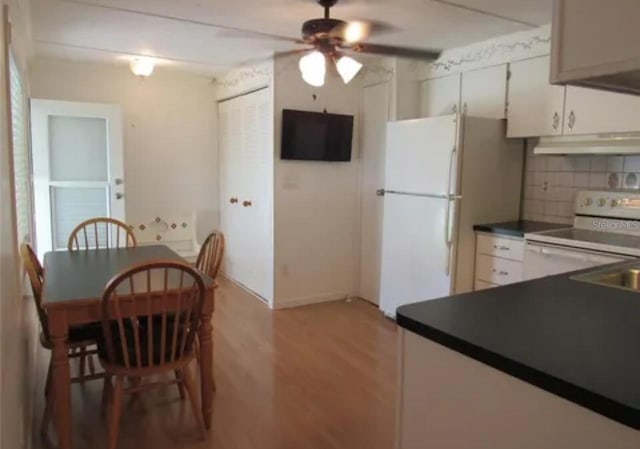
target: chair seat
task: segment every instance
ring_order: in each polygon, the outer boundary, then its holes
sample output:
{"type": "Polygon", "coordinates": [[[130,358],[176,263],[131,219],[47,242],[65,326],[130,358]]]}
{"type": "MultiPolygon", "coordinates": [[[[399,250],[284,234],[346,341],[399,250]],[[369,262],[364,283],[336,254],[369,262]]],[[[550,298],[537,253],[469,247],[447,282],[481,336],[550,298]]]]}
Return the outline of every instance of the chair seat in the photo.
{"type": "MultiPolygon", "coordinates": [[[[169,362],[173,350],[172,348],[174,336],[173,326],[169,326],[164,338],[165,342],[164,347],[164,362],[162,359],[162,343],[161,326],[155,324],[152,329],[152,360],[154,365],[158,365],[169,362]]],[[[150,365],[149,360],[149,337],[148,328],[141,318],[138,322],[139,330],[139,342],[141,363],[143,367],[150,365]]],[[[136,345],[133,324],[125,326],[125,345],[130,367],[138,367],[136,351],[136,345]]],[[[112,340],[114,345],[115,359],[115,364],[124,367],[126,366],[125,362],[126,356],[123,348],[121,336],[116,323],[112,323],[112,340]]],[[[107,347],[105,337],[101,334],[97,341],[98,345],[98,353],[101,360],[107,361],[113,363],[109,360],[107,347]]],[[[181,327],[178,327],[176,339],[176,345],[180,345],[184,332],[181,327]]],[[[154,317],[153,322],[157,319],[162,319],[159,317],[154,317]]]]}

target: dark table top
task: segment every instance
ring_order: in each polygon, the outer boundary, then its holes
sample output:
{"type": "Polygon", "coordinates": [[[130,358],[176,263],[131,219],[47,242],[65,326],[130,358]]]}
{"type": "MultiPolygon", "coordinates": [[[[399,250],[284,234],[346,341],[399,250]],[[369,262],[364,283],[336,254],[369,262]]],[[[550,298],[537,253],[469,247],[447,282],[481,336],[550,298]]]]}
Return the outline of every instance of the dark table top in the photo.
{"type": "MultiPolygon", "coordinates": [[[[58,251],[46,253],[44,259],[45,280],[43,292],[44,305],[81,300],[96,300],[101,298],[106,285],[111,278],[120,272],[137,264],[151,261],[164,260],[185,262],[183,258],[169,248],[163,245],[141,246],[133,248],[119,248],[73,251],[58,251]]],[[[205,286],[211,286],[215,281],[203,275],[205,286]]],[[[169,279],[169,289],[174,284],[178,285],[177,279],[169,279]]]]}
{"type": "Polygon", "coordinates": [[[474,225],[473,229],[477,231],[517,237],[522,237],[527,233],[546,231],[572,227],[568,224],[562,224],[534,221],[520,220],[518,221],[514,221],[486,224],[474,225]]]}
{"type": "Polygon", "coordinates": [[[431,340],[631,427],[640,430],[640,293],[591,284],[571,279],[573,273],[556,276],[404,306],[397,310],[397,321],[400,326],[431,340]]]}

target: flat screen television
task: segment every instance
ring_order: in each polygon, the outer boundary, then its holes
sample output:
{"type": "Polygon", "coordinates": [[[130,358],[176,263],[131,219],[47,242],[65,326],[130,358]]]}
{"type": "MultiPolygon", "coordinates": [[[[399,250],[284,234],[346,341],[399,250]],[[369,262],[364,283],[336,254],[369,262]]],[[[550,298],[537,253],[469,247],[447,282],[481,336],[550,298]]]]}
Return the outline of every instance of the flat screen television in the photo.
{"type": "Polygon", "coordinates": [[[351,155],[353,128],[353,116],[336,114],[303,111],[284,109],[282,120],[282,133],[281,158],[287,160],[326,161],[351,161],[351,155]]]}

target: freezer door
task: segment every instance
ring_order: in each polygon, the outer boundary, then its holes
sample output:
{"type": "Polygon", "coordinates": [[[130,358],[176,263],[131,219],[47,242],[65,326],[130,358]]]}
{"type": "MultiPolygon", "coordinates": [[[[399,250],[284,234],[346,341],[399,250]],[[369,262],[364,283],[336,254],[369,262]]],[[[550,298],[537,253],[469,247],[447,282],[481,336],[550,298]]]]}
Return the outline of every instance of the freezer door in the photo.
{"type": "Polygon", "coordinates": [[[441,194],[456,193],[455,178],[457,171],[457,156],[456,152],[458,115],[448,115],[438,117],[392,122],[387,124],[385,174],[385,189],[406,192],[441,194]]]}
{"type": "Polygon", "coordinates": [[[406,304],[450,295],[451,290],[453,265],[452,254],[453,237],[452,232],[454,226],[456,201],[404,195],[386,194],[384,201],[384,209],[380,298],[382,311],[388,316],[395,317],[397,307],[406,304]]]}

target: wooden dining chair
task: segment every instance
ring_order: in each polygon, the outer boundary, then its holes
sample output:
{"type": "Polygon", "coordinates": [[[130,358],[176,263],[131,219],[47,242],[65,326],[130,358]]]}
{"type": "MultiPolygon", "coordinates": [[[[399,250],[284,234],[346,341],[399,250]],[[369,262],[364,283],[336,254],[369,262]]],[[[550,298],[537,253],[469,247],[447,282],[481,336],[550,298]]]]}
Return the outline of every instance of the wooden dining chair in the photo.
{"type": "MultiPolygon", "coordinates": [[[[206,238],[200,250],[196,263],[196,268],[203,273],[212,279],[216,279],[220,269],[224,254],[225,246],[225,240],[222,232],[214,230],[206,238]]],[[[213,390],[216,391],[216,384],[215,377],[212,370],[211,386],[213,390]]],[[[200,356],[199,345],[196,340],[196,356],[199,363],[201,363],[200,356]]]]}
{"type": "Polygon", "coordinates": [[[98,346],[100,360],[107,375],[103,392],[103,404],[109,403],[110,407],[108,449],[116,449],[123,395],[127,393],[137,393],[143,390],[178,384],[186,390],[201,436],[205,436],[205,427],[198,409],[196,387],[188,366],[195,358],[194,348],[205,296],[205,287],[201,274],[185,263],[170,261],[158,261],[135,266],[117,275],[107,284],[102,301],[102,318],[103,337],[98,346]],[[171,375],[149,381],[149,377],[167,373],[171,375]],[[135,379],[129,385],[125,385],[125,379],[135,379]],[[153,303],[156,314],[151,313],[153,303]],[[115,377],[115,386],[111,383],[115,377]]]}
{"type": "MultiPolygon", "coordinates": [[[[97,353],[97,349],[88,349],[97,344],[97,339],[101,332],[101,326],[93,325],[79,326],[70,328],[68,336],[69,358],[79,358],[79,375],[71,378],[71,383],[83,383],[90,380],[103,378],[103,373],[96,374],[93,364],[93,356],[97,353]],[[90,368],[90,374],[86,375],[87,360],[90,368]]],[[[42,305],[42,289],[44,281],[44,270],[31,246],[24,242],[20,247],[21,258],[31,286],[40,323],[42,330],[40,334],[40,343],[46,349],[51,350],[53,346],[48,331],[48,320],[46,312],[42,305]]],[[[46,433],[51,418],[52,402],[50,395],[51,387],[51,362],[50,360],[45,387],[45,406],[41,429],[42,433],[46,433]]]]}
{"type": "Polygon", "coordinates": [[[85,221],[79,224],[71,233],[68,240],[68,251],[107,248],[134,247],[137,246],[137,241],[135,236],[127,224],[115,219],[106,217],[97,217],[85,221]]]}
{"type": "Polygon", "coordinates": [[[206,238],[200,250],[196,263],[197,269],[209,277],[213,279],[217,277],[223,258],[225,246],[225,242],[224,235],[219,231],[213,231],[206,238]]]}

